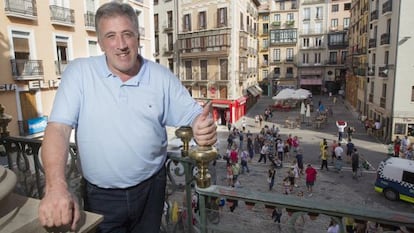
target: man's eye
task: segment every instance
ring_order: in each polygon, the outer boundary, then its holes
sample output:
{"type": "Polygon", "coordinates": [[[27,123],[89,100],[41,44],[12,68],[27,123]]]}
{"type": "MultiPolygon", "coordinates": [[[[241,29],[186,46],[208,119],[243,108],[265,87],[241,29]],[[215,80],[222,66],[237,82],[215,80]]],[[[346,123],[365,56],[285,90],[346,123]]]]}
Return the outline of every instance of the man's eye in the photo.
{"type": "Polygon", "coordinates": [[[128,33],[123,33],[123,36],[126,38],[130,38],[134,37],[134,34],[130,32],[126,32],[128,33]]]}

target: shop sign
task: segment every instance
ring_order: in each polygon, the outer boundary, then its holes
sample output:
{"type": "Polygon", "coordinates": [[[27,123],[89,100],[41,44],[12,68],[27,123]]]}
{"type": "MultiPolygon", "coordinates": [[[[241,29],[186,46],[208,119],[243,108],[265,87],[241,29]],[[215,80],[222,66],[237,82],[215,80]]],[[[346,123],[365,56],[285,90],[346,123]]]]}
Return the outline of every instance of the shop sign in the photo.
{"type": "MultiPolygon", "coordinates": [[[[60,80],[46,80],[48,81],[40,80],[34,80],[32,81],[28,81],[27,85],[24,85],[22,89],[25,90],[36,90],[43,89],[56,88],[59,86],[60,82],[60,80]]],[[[18,89],[18,85],[14,83],[10,83],[12,84],[0,84],[0,92],[14,91],[18,89]]]]}

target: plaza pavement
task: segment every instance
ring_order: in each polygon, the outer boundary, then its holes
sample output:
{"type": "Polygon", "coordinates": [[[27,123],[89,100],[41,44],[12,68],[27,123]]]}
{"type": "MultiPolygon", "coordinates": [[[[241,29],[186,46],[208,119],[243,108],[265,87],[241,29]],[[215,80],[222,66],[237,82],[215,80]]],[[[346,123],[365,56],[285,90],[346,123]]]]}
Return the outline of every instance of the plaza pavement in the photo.
{"type": "MultiPolygon", "coordinates": [[[[374,181],[376,165],[385,157],[386,147],[375,138],[366,134],[362,123],[358,119],[356,112],[345,102],[339,98],[335,105],[327,96],[313,96],[315,110],[320,100],[325,106],[333,108],[333,116],[328,119],[328,123],[320,129],[316,129],[306,123],[301,124],[300,128],[290,129],[283,127],[285,120],[289,117],[299,116],[299,108],[286,112],[275,111],[272,118],[262,124],[270,127],[274,124],[279,127],[283,140],[290,134],[298,136],[304,152],[304,164],[310,163],[317,169],[318,173],[312,196],[307,195],[304,177],[299,178],[298,185],[290,195],[294,195],[301,199],[308,199],[318,201],[330,200],[344,205],[363,206],[367,208],[388,209],[387,207],[372,200],[359,190],[364,189],[373,192],[372,185],[374,181]],[[333,139],[337,139],[337,128],[335,124],[335,120],[345,120],[350,125],[356,128],[353,140],[360,152],[370,163],[372,167],[363,173],[362,182],[355,182],[352,178],[350,164],[344,163],[344,169],[339,173],[332,172],[333,168],[329,163],[331,171],[320,171],[319,144],[322,138],[326,138],[329,146],[333,139]]],[[[263,206],[255,206],[252,211],[247,209],[242,202],[232,213],[227,206],[222,209],[220,226],[233,230],[230,232],[289,232],[286,224],[289,218],[285,211],[282,217],[282,228],[277,227],[263,206]]],[[[267,172],[271,164],[258,163],[257,154],[248,165],[251,172],[239,175],[239,180],[241,184],[241,189],[248,189],[265,193],[283,193],[282,179],[287,176],[287,171],[292,164],[291,162],[285,162],[283,168],[277,170],[274,188],[269,192],[267,181],[267,172]]],[[[255,115],[264,113],[265,108],[274,103],[270,96],[261,96],[257,103],[245,115],[247,130],[254,134],[259,132],[260,128],[254,121],[255,115]]],[[[329,216],[319,216],[317,220],[313,221],[306,216],[303,223],[300,219],[298,223],[297,232],[325,232],[329,223],[329,216]]],[[[216,179],[216,184],[227,186],[226,175],[226,161],[220,158],[211,173],[216,179]]],[[[219,154],[223,155],[226,151],[228,132],[227,127],[220,125],[218,128],[219,154]]],[[[241,129],[242,118],[233,125],[241,129]]],[[[294,159],[293,155],[290,161],[294,159]]]]}

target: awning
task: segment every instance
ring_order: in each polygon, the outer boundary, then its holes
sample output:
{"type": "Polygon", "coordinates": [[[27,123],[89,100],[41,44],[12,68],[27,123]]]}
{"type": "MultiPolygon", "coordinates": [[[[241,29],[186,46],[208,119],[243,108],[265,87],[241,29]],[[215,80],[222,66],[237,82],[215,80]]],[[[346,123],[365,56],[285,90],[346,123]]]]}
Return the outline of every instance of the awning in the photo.
{"type": "Polygon", "coordinates": [[[300,82],[301,85],[322,85],[322,79],[301,79],[300,82]]]}
{"type": "Polygon", "coordinates": [[[247,88],[247,90],[251,95],[255,97],[259,95],[260,95],[261,92],[254,86],[251,86],[247,88]]]}
{"type": "Polygon", "coordinates": [[[261,94],[263,92],[262,88],[258,85],[254,85],[254,86],[261,94]]]}

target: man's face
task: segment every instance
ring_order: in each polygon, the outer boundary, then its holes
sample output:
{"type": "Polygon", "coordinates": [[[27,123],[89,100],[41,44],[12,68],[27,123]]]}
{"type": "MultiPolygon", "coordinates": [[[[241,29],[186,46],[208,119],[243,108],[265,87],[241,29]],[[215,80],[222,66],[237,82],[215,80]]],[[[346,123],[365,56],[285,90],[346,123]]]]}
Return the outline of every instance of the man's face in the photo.
{"type": "Polygon", "coordinates": [[[99,22],[99,30],[98,41],[101,48],[107,58],[107,62],[109,67],[112,72],[121,78],[127,77],[127,79],[137,74],[139,67],[139,62],[137,58],[138,53],[139,39],[138,34],[134,28],[128,17],[122,16],[114,16],[116,17],[102,18],[99,22]]]}

